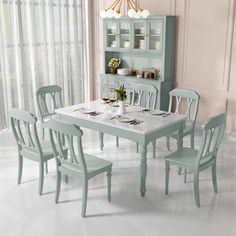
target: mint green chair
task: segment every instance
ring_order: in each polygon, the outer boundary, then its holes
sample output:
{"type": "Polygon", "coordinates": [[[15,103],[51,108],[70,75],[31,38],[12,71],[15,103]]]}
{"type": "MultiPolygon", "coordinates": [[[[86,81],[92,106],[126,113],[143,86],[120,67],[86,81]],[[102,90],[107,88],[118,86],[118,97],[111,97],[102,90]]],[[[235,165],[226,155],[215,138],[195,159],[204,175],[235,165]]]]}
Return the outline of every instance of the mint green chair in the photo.
{"type": "MultiPolygon", "coordinates": [[[[196,120],[199,106],[199,103],[200,97],[196,91],[184,89],[175,89],[169,92],[170,98],[169,107],[168,112],[173,112],[176,114],[182,114],[186,115],[187,119],[186,120],[186,125],[183,131],[183,137],[190,135],[191,148],[194,148],[194,133],[196,120]],[[175,104],[174,111],[172,111],[173,107],[175,104]]],[[[170,138],[173,138],[177,140],[179,139],[178,132],[174,132],[169,136],[167,138],[167,149],[170,150],[170,138]]]]}
{"type": "MultiPolygon", "coordinates": [[[[169,174],[170,166],[175,166],[179,168],[182,168],[191,172],[194,174],[194,191],[196,206],[200,208],[199,185],[199,172],[211,167],[212,171],[212,177],[214,192],[217,193],[218,191],[217,185],[216,168],[216,161],[218,150],[224,135],[226,120],[226,114],[221,114],[212,118],[203,125],[202,128],[203,133],[201,142],[199,150],[194,149],[190,148],[184,148],[175,152],[171,154],[166,157],[166,166],[165,189],[165,193],[168,194],[169,178],[169,174]]],[[[186,174],[185,176],[185,183],[186,181],[186,174]]]]}
{"type": "Polygon", "coordinates": [[[108,187],[108,201],[111,201],[111,182],[112,162],[98,158],[94,156],[87,154],[83,153],[82,142],[82,138],[83,132],[78,126],[57,120],[51,120],[47,123],[47,127],[50,129],[50,139],[56,159],[57,178],[56,191],[55,202],[58,203],[60,191],[61,181],[61,172],[69,176],[82,178],[83,184],[83,192],[82,211],[81,215],[85,218],[87,202],[88,186],[88,181],[92,178],[100,174],[105,172],[107,173],[108,187]],[[68,158],[64,155],[63,148],[62,136],[66,137],[65,138],[65,144],[68,148],[68,158]],[[59,154],[57,157],[57,151],[59,154]]]}
{"type": "MultiPolygon", "coordinates": [[[[44,123],[56,115],[55,110],[63,107],[62,96],[62,88],[57,85],[47,85],[47,86],[40,87],[36,93],[37,109],[38,117],[41,122],[42,128],[42,139],[45,140],[45,132],[44,123]]],[[[46,169],[46,173],[48,173],[48,166],[46,161],[45,165],[46,169]]]]}
{"type": "MultiPolygon", "coordinates": [[[[42,195],[43,190],[44,172],[44,163],[53,158],[54,158],[54,154],[52,149],[50,143],[45,141],[40,142],[39,139],[36,125],[37,119],[34,115],[27,111],[23,111],[18,109],[12,109],[10,112],[11,126],[17,143],[19,159],[18,174],[18,184],[22,183],[21,182],[23,165],[23,157],[39,163],[39,195],[42,195]]],[[[64,150],[65,154],[67,152],[64,150]]]]}

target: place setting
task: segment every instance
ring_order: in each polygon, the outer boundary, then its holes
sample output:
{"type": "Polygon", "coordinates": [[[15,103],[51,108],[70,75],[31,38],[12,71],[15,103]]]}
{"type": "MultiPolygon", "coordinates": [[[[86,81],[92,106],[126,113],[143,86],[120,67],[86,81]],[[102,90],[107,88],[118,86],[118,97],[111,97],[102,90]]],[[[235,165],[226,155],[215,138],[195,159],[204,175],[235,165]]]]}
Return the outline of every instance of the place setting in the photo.
{"type": "Polygon", "coordinates": [[[83,114],[86,114],[92,116],[96,116],[102,114],[102,112],[98,112],[95,110],[89,108],[85,108],[81,107],[83,108],[78,108],[74,110],[73,111],[73,112],[77,112],[77,111],[83,114]]]}
{"type": "Polygon", "coordinates": [[[167,117],[168,116],[172,114],[169,112],[167,112],[159,110],[153,110],[146,108],[143,109],[139,111],[146,114],[149,114],[155,116],[167,117]]]}
{"type": "Polygon", "coordinates": [[[129,123],[131,125],[137,125],[142,123],[145,121],[137,119],[132,117],[126,116],[117,115],[112,117],[111,116],[110,120],[117,119],[119,122],[124,123],[129,123]]]}

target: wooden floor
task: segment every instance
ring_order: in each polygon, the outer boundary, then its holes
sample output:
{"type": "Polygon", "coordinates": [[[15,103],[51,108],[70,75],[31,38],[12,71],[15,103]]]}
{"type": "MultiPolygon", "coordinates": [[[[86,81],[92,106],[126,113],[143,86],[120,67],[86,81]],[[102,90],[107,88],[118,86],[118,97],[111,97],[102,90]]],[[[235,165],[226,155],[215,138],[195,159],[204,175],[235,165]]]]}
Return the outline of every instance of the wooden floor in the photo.
{"type": "MultiPolygon", "coordinates": [[[[164,193],[164,156],[168,154],[164,138],[157,141],[157,159],[153,160],[151,152],[148,153],[147,193],[145,198],[140,198],[139,187],[139,155],[135,152],[136,144],[122,139],[119,148],[115,148],[115,138],[105,134],[105,147],[103,151],[99,151],[98,134],[87,130],[84,133],[84,148],[85,152],[113,161],[112,190],[112,202],[107,202],[106,176],[102,175],[95,178],[89,183],[89,192],[86,218],[80,218],[82,193],[81,180],[77,179],[70,179],[68,184],[62,183],[62,188],[59,205],[54,204],[55,174],[54,160],[49,162],[49,174],[45,176],[44,193],[40,198],[38,194],[38,167],[36,163],[25,159],[23,173],[22,185],[16,185],[17,173],[17,152],[15,142],[11,134],[7,133],[0,134],[0,235],[15,236],[44,236],[77,235],[130,236],[134,235],[157,236],[176,236],[180,235],[203,236],[209,236],[236,235],[236,135],[226,135],[220,150],[217,164],[219,193],[214,195],[211,179],[210,169],[200,174],[200,191],[201,209],[195,207],[193,191],[192,174],[188,175],[188,182],[184,185],[182,176],[176,175],[176,170],[172,167],[170,175],[170,193],[168,197],[164,193]]],[[[196,136],[196,147],[200,141],[200,131],[196,136]]],[[[189,139],[185,138],[184,144],[189,146],[189,139]]],[[[174,141],[172,141],[172,151],[176,148],[174,141]]]]}

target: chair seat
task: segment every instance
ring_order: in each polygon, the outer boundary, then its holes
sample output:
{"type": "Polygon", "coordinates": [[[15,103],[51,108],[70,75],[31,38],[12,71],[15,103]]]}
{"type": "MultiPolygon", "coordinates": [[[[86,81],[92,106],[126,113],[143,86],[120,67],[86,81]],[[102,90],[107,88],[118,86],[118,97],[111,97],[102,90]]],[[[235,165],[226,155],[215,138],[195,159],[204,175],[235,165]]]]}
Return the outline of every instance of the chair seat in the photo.
{"type": "Polygon", "coordinates": [[[182,149],[177,151],[173,153],[172,153],[166,157],[166,160],[170,162],[170,164],[176,165],[180,166],[179,165],[183,166],[190,167],[190,168],[196,166],[196,158],[198,154],[198,151],[194,149],[188,148],[184,148],[182,149]]]}
{"type": "MultiPolygon", "coordinates": [[[[184,148],[171,154],[166,157],[166,160],[170,162],[174,165],[181,165],[187,167],[195,167],[197,163],[196,164],[196,159],[199,151],[191,148],[184,148]]],[[[209,155],[200,160],[200,168],[206,164],[210,163],[212,161],[213,157],[213,155],[209,155]]]]}
{"type": "MultiPolygon", "coordinates": [[[[84,154],[85,160],[87,167],[88,175],[93,176],[106,171],[112,166],[112,162],[99,158],[96,157],[88,154],[84,154]]],[[[71,159],[69,158],[61,163],[61,166],[58,168],[62,171],[70,175],[82,175],[82,167],[79,165],[75,163],[71,163],[71,159]]]]}
{"type": "MultiPolygon", "coordinates": [[[[21,155],[28,158],[32,160],[39,161],[40,159],[40,155],[37,149],[27,147],[23,147],[21,151],[20,150],[21,155]]],[[[53,151],[51,145],[49,141],[42,141],[41,144],[42,150],[43,152],[43,156],[42,157],[43,161],[46,161],[53,158],[54,156],[53,151]]],[[[63,149],[66,153],[67,149],[67,148],[63,148],[63,149]]]]}

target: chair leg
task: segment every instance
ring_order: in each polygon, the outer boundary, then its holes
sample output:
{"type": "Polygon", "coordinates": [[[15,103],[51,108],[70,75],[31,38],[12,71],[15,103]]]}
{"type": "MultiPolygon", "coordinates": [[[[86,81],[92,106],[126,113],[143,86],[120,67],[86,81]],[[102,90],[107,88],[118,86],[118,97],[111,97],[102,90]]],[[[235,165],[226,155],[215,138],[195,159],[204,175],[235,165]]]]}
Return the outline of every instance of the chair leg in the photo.
{"type": "Polygon", "coordinates": [[[200,203],[199,190],[199,172],[195,172],[197,173],[194,173],[194,191],[196,206],[199,207],[200,207],[200,203]]]}
{"type": "MultiPolygon", "coordinates": [[[[178,167],[177,172],[178,175],[181,175],[182,171],[182,168],[180,167],[178,167]]],[[[177,147],[179,144],[179,136],[177,139],[177,147]]]]}
{"type": "Polygon", "coordinates": [[[58,203],[59,199],[60,192],[61,186],[61,172],[57,170],[56,175],[56,179],[57,177],[56,182],[56,190],[55,199],[55,203],[58,203]]]}
{"type": "MultiPolygon", "coordinates": [[[[41,139],[44,140],[45,140],[45,129],[42,127],[41,128],[41,139]]],[[[40,124],[42,125],[42,123],[40,124]]]]}
{"type": "Polygon", "coordinates": [[[68,175],[65,175],[65,183],[68,183],[68,175]]]}
{"type": "Polygon", "coordinates": [[[212,179],[214,191],[216,193],[218,193],[217,181],[216,168],[216,161],[215,161],[211,168],[212,168],[212,179]]]}
{"type": "Polygon", "coordinates": [[[139,144],[140,143],[136,142],[136,153],[140,152],[139,151],[139,144]]]}
{"type": "Polygon", "coordinates": [[[100,146],[100,150],[103,150],[104,144],[103,137],[104,139],[104,133],[100,132],[99,133],[100,146]]]}
{"type": "Polygon", "coordinates": [[[153,151],[153,159],[157,158],[156,157],[155,153],[156,155],[156,141],[155,139],[152,143],[153,151]]]}
{"type": "Polygon", "coordinates": [[[39,164],[39,195],[42,195],[43,189],[44,174],[44,164],[45,163],[41,162],[39,164]]]}
{"type": "Polygon", "coordinates": [[[170,151],[170,137],[167,136],[166,139],[167,137],[167,150],[170,151]]]}
{"type": "Polygon", "coordinates": [[[184,173],[184,183],[188,182],[187,181],[187,170],[185,168],[184,173]]]}
{"type": "Polygon", "coordinates": [[[119,138],[120,137],[116,136],[116,147],[119,147],[119,138]]]}
{"type": "Polygon", "coordinates": [[[48,174],[48,161],[46,161],[45,164],[45,173],[48,174]]]}
{"type": "Polygon", "coordinates": [[[190,138],[191,144],[191,148],[195,149],[194,148],[194,132],[192,132],[190,138]]]}
{"type": "Polygon", "coordinates": [[[23,156],[19,155],[18,168],[18,179],[17,183],[20,184],[21,182],[22,175],[23,165],[23,156]]]}
{"type": "Polygon", "coordinates": [[[166,161],[166,165],[165,168],[166,172],[165,179],[165,194],[168,195],[169,183],[169,172],[170,170],[169,163],[170,162],[166,161]]]}
{"type": "Polygon", "coordinates": [[[179,167],[177,169],[177,174],[180,175],[181,175],[182,171],[182,169],[183,168],[179,167]]]}
{"type": "Polygon", "coordinates": [[[88,188],[88,180],[85,178],[84,177],[83,184],[83,196],[82,207],[82,211],[81,216],[84,217],[85,217],[86,213],[87,202],[88,188]]]}
{"type": "Polygon", "coordinates": [[[111,177],[112,173],[111,175],[111,170],[107,172],[107,177],[108,191],[108,200],[110,203],[111,199],[111,177]]]}

